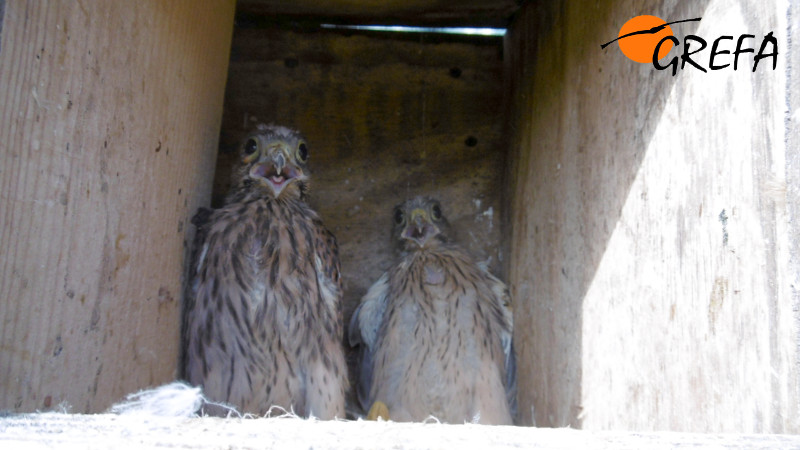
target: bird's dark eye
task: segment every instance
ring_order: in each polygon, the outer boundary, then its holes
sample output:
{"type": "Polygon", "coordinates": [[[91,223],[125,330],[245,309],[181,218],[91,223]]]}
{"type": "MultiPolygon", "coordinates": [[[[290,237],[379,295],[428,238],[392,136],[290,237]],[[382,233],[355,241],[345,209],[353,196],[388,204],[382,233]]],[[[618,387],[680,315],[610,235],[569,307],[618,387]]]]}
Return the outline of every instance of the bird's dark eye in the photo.
{"type": "Polygon", "coordinates": [[[394,220],[397,225],[401,225],[404,221],[404,215],[402,210],[400,209],[396,209],[394,213],[394,220]]]}
{"type": "Polygon", "coordinates": [[[442,216],[441,208],[438,204],[434,204],[431,209],[431,215],[432,219],[436,221],[441,220],[442,216]]]}
{"type": "Polygon", "coordinates": [[[298,147],[297,150],[297,159],[301,162],[306,162],[308,158],[308,151],[307,147],[305,143],[301,142],[298,147]]]}
{"type": "Polygon", "coordinates": [[[244,148],[244,151],[245,155],[252,155],[258,148],[258,144],[256,140],[257,139],[251,138],[246,141],[244,148]]]}

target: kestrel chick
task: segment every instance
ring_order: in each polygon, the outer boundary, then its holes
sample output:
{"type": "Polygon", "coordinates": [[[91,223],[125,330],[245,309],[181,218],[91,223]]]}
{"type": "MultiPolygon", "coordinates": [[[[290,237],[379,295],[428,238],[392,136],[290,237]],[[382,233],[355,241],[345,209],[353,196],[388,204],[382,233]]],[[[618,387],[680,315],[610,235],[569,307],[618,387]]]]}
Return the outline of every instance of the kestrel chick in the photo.
{"type": "Polygon", "coordinates": [[[346,369],[341,342],[342,335],[341,286],[337,245],[334,237],[304,200],[308,187],[308,145],[297,132],[283,127],[260,125],[244,142],[240,149],[240,162],[234,173],[234,187],[221,208],[213,211],[201,210],[197,217],[198,232],[196,256],[191,269],[193,278],[184,323],[185,377],[192,385],[201,385],[208,399],[233,405],[239,412],[263,415],[274,405],[301,415],[328,419],[345,417],[344,393],[347,387],[346,369]]]}
{"type": "Polygon", "coordinates": [[[450,228],[438,201],[425,197],[416,197],[396,207],[393,214],[393,237],[400,248],[401,259],[371,286],[353,315],[349,327],[349,343],[360,346],[359,400],[365,410],[378,401],[385,404],[393,421],[422,421],[431,415],[444,422],[454,423],[473,422],[488,424],[511,424],[516,395],[515,360],[512,344],[512,315],[509,295],[504,283],[480,267],[450,239],[450,228]]]}

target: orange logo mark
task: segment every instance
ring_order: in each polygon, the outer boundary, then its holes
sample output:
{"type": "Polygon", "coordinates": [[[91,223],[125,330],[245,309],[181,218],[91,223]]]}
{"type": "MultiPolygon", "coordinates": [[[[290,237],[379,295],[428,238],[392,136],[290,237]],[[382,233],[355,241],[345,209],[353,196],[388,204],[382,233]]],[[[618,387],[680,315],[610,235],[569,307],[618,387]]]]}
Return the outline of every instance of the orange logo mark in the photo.
{"type": "MultiPolygon", "coordinates": [[[[621,28],[619,32],[619,46],[624,55],[634,61],[641,63],[652,63],[654,56],[655,48],[661,40],[668,36],[673,36],[673,32],[670,26],[662,19],[658,17],[650,15],[641,15],[632,18],[625,23],[621,28]]],[[[663,59],[668,53],[673,46],[671,42],[665,42],[659,49],[658,60],[663,59]]]]}

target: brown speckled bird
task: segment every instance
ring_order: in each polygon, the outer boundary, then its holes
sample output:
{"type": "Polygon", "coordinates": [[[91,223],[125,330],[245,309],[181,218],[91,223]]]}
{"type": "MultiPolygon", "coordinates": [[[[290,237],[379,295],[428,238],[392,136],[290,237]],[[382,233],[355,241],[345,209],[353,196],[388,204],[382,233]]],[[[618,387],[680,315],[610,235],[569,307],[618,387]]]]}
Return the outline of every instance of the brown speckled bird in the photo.
{"type": "Polygon", "coordinates": [[[298,132],[283,127],[260,125],[244,142],[240,149],[240,160],[233,177],[234,186],[223,207],[214,211],[200,210],[195,221],[198,231],[194,261],[191,268],[193,279],[185,313],[184,334],[185,377],[192,385],[199,385],[210,400],[234,406],[239,412],[263,415],[276,405],[299,415],[328,419],[345,417],[344,393],[347,388],[347,377],[342,345],[341,287],[337,244],[316,213],[305,203],[309,174],[306,163],[309,156],[307,144],[298,132]]]}
{"type": "Polygon", "coordinates": [[[515,358],[512,343],[512,313],[508,292],[504,283],[480,267],[463,251],[450,240],[451,230],[438,202],[424,196],[406,201],[394,209],[393,237],[400,246],[401,259],[372,285],[354,313],[349,326],[349,342],[360,347],[358,396],[362,407],[374,414],[377,406],[388,408],[389,419],[399,421],[421,421],[431,416],[448,423],[477,422],[487,424],[511,424],[516,402],[515,358]]]}

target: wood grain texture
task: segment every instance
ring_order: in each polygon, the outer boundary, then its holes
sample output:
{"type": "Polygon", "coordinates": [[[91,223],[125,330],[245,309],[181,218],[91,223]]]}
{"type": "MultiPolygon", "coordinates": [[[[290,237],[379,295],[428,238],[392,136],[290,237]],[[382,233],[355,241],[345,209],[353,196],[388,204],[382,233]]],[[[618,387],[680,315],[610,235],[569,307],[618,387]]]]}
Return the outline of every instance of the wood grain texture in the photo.
{"type": "Polygon", "coordinates": [[[18,411],[46,410],[66,401],[75,412],[98,412],[132,390],[171,380],[176,376],[184,241],[192,231],[187,221],[198,205],[208,202],[219,128],[234,9],[232,0],[199,4],[191,1],[59,2],[13,1],[5,4],[0,60],[0,269],[0,409],[18,411]]]}
{"type": "Polygon", "coordinates": [[[700,434],[665,432],[638,433],[585,431],[566,428],[557,429],[466,424],[410,423],[364,421],[320,421],[291,418],[256,419],[186,418],[168,418],[143,415],[122,416],[108,415],[27,414],[0,419],[0,443],[9,448],[94,447],[220,448],[239,447],[247,448],[336,449],[368,448],[389,450],[429,448],[556,449],[570,450],[578,448],[607,449],[692,449],[703,448],[726,449],[796,449],[800,444],[800,436],[768,434],[700,434]]]}
{"type": "Polygon", "coordinates": [[[760,65],[758,72],[725,70],[704,73],[689,67],[674,77],[647,64],[633,63],[613,45],[601,51],[600,44],[613,38],[635,10],[674,20],[702,16],[702,22],[674,29],[679,39],[691,33],[711,41],[722,35],[754,34],[757,49],[762,35],[774,31],[784,56],[794,54],[786,35],[786,2],[728,2],[711,0],[699,2],[568,2],[526,5],[511,28],[509,40],[513,106],[512,185],[512,244],[510,286],[520,308],[515,309],[522,420],[542,426],[578,426],[590,429],[669,430],[715,432],[800,432],[797,333],[798,311],[790,291],[798,270],[789,265],[789,248],[798,236],[790,230],[785,200],[787,164],[798,151],[785,145],[786,83],[797,74],[781,56],[777,70],[760,65]]]}

